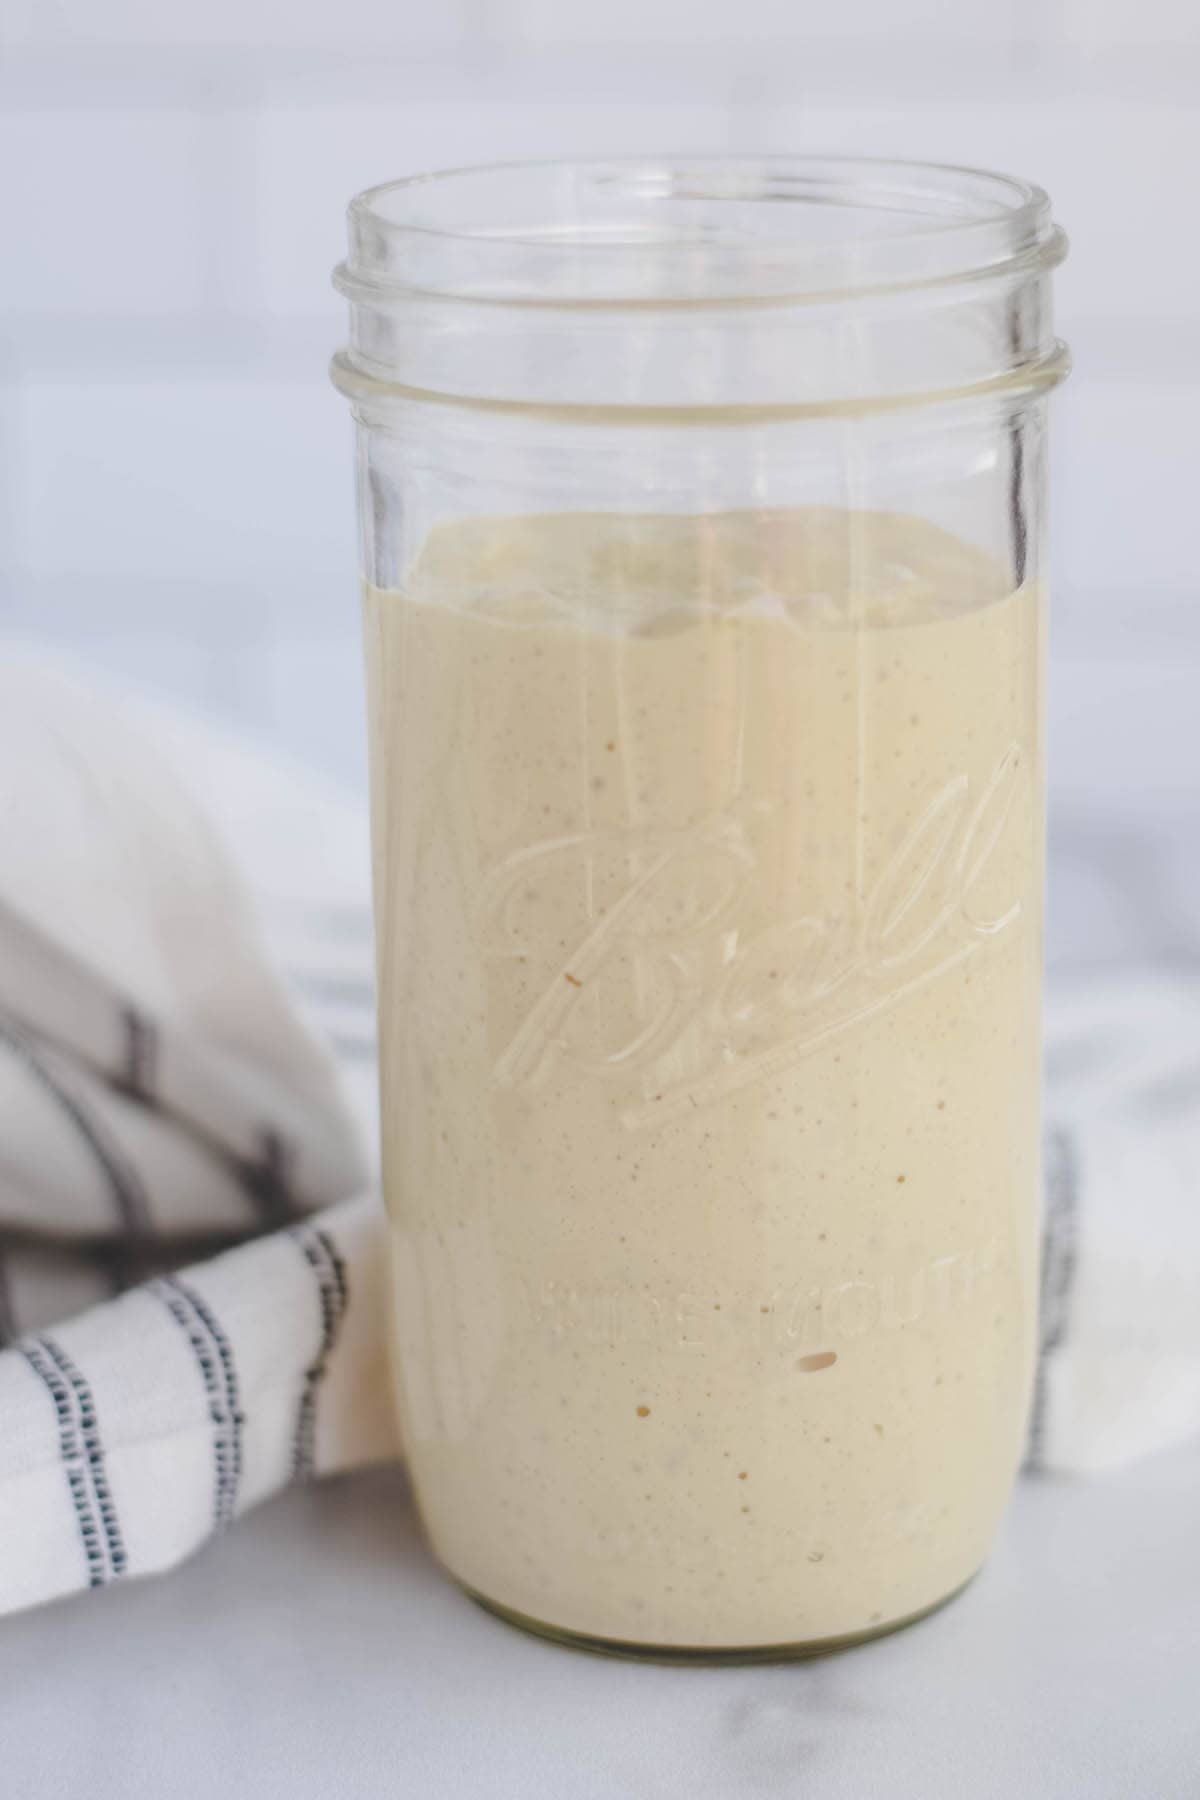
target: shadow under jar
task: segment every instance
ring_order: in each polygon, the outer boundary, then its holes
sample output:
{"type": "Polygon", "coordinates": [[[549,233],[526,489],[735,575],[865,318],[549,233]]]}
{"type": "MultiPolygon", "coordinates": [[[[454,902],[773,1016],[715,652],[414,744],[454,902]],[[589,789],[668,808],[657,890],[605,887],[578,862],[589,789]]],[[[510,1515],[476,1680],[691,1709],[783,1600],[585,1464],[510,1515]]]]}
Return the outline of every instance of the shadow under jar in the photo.
{"type": "Polygon", "coordinates": [[[437,1557],[495,1611],[555,1637],[630,1654],[744,1657],[804,1654],[893,1629],[959,1590],[984,1560],[1021,1454],[1035,1344],[1042,856],[1043,418],[1066,355],[1051,333],[1050,278],[1065,246],[1038,188],[978,171],[871,161],[693,157],[467,170],[375,187],[350,206],[350,257],[337,273],[352,325],[334,374],[357,419],[370,732],[385,1184],[391,1231],[395,1385],[415,1493],[437,1557]]]}

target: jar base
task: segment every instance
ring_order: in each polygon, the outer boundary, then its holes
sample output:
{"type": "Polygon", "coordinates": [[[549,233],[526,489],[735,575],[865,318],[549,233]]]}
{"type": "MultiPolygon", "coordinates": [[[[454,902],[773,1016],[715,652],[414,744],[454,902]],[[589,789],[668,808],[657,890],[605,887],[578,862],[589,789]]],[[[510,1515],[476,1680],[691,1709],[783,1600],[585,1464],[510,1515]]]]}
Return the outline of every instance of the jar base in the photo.
{"type": "Polygon", "coordinates": [[[590,1635],[541,1621],[495,1600],[453,1577],[464,1593],[490,1615],[543,1639],[574,1650],[610,1657],[672,1665],[737,1665],[797,1661],[839,1653],[898,1632],[927,1618],[953,1602],[975,1579],[974,1573],[966,1581],[927,1606],[906,1615],[869,1626],[859,1631],[817,1639],[749,1646],[682,1646],[633,1642],[590,1635]]]}

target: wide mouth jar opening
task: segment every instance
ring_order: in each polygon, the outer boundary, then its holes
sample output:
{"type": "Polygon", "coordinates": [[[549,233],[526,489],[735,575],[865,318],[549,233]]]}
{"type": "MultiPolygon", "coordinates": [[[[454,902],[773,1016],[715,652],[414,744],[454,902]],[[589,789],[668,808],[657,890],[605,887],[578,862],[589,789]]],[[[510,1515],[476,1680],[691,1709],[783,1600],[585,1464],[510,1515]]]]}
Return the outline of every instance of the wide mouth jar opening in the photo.
{"type": "Polygon", "coordinates": [[[968,168],[861,158],[682,157],[485,166],[415,176],[370,188],[350,203],[350,256],[336,277],[343,292],[363,278],[378,287],[513,304],[711,303],[775,297],[797,299],[996,273],[1007,264],[1059,249],[1046,193],[1026,181],[968,168]]]}
{"type": "MultiPolygon", "coordinates": [[[[351,350],[335,369],[340,386],[350,386],[350,364],[362,377],[482,400],[489,394],[480,348],[492,341],[494,398],[538,403],[723,405],[761,399],[763,357],[774,361],[779,401],[820,399],[800,365],[829,359],[818,338],[849,318],[876,335],[868,360],[877,363],[898,320],[1004,304],[1015,291],[1040,285],[1066,249],[1042,189],[1013,177],[947,165],[844,157],[718,156],[638,157],[465,168],[386,182],[357,196],[349,207],[349,253],[334,278],[352,308],[351,350]],[[623,332],[641,372],[636,390],[612,381],[615,339],[623,332]],[[712,378],[681,379],[684,361],[702,351],[712,378]],[[748,336],[757,332],[760,351],[747,353],[748,336]],[[735,363],[747,388],[738,396],[735,363]]],[[[990,363],[970,370],[949,367],[939,386],[1005,375],[990,363]]],[[[901,384],[923,389],[931,371],[914,366],[901,384]]],[[[1050,340],[1030,346],[1024,332],[1019,353],[1047,354],[1050,340]]],[[[881,365],[884,392],[894,380],[881,365]]]]}

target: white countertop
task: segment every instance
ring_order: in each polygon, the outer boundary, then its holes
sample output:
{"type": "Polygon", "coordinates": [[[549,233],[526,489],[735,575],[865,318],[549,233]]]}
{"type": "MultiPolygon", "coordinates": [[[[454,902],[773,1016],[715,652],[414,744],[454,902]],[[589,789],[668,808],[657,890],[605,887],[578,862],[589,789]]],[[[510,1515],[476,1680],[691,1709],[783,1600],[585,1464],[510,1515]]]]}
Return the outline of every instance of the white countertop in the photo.
{"type": "Polygon", "coordinates": [[[619,1662],[559,1648],[525,1636],[480,1611],[441,1575],[421,1543],[401,1475],[385,1470],[287,1494],[237,1525],[226,1539],[179,1572],[0,1622],[0,1746],[5,1800],[383,1800],[396,1795],[456,1800],[735,1800],[739,1795],[868,1800],[1195,1800],[1200,1791],[1200,1446],[1087,1481],[1023,1480],[991,1564],[966,1594],[942,1613],[889,1639],[815,1663],[739,1668],[675,1668],[619,1662]]]}

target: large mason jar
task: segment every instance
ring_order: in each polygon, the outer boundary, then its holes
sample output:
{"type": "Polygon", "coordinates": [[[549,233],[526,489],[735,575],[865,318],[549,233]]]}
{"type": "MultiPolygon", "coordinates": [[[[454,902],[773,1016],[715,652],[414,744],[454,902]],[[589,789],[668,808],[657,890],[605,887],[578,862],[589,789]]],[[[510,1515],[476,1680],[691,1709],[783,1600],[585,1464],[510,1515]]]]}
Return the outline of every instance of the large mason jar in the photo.
{"type": "Polygon", "coordinates": [[[392,1242],[395,1388],[416,1497],[436,1556],[473,1595],[516,1622],[595,1647],[674,1655],[797,1655],[894,1629],[954,1594],[985,1558],[1022,1451],[1035,1327],[1041,923],[1044,408],[1066,360],[1051,331],[1050,278],[1065,245],[1036,186],[966,169],[853,160],[665,158],[468,170],[377,186],[351,204],[349,257],[337,274],[352,326],[334,373],[357,422],[372,790],[385,1183],[392,1242]]]}

